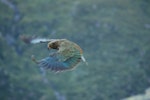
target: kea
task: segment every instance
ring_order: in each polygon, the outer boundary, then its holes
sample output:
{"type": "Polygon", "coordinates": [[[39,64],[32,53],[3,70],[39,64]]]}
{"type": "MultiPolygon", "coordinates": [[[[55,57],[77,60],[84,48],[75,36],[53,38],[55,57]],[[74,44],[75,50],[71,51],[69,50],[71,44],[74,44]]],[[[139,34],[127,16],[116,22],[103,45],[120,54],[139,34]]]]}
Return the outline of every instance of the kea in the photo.
{"type": "Polygon", "coordinates": [[[78,64],[78,63],[82,61],[86,63],[87,65],[87,63],[83,55],[83,51],[80,47],[80,46],[73,42],[66,39],[49,39],[41,38],[31,37],[21,36],[21,39],[26,43],[36,44],[41,43],[47,43],[47,46],[48,50],[53,50],[51,49],[57,50],[46,57],[40,60],[36,60],[34,56],[32,56],[32,60],[41,67],[45,69],[49,69],[56,72],[60,72],[62,71],[74,69],[78,64]]]}

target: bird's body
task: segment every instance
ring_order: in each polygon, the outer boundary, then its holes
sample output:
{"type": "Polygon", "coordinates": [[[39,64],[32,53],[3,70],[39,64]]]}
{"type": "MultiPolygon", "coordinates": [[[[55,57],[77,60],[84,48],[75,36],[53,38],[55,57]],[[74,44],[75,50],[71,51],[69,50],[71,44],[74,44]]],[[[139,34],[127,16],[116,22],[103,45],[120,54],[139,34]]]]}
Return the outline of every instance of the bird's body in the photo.
{"type": "Polygon", "coordinates": [[[43,59],[37,61],[33,56],[32,59],[32,60],[37,63],[40,67],[42,67],[46,69],[51,69],[53,71],[58,72],[71,69],[75,68],[78,63],[82,60],[85,62],[86,62],[83,56],[83,52],[81,48],[77,44],[66,39],[34,39],[30,40],[30,43],[48,43],[47,47],[48,47],[49,51],[50,49],[54,49],[57,51],[51,54],[47,57],[43,59]]]}

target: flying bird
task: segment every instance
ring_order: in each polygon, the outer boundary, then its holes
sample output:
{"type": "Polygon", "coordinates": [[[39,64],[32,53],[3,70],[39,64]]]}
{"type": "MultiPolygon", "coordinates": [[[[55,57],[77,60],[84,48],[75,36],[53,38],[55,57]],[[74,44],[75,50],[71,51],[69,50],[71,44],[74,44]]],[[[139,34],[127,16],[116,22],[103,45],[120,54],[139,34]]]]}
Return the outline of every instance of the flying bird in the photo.
{"type": "Polygon", "coordinates": [[[60,72],[62,71],[74,69],[77,65],[78,63],[82,61],[86,63],[87,65],[87,63],[83,55],[83,51],[80,47],[80,46],[73,42],[66,39],[49,39],[41,38],[31,37],[21,36],[21,39],[26,43],[36,44],[41,43],[47,43],[47,46],[48,50],[55,49],[53,50],[57,50],[56,51],[44,58],[40,60],[36,60],[34,56],[32,56],[32,60],[41,67],[45,69],[49,69],[56,72],[60,72]]]}

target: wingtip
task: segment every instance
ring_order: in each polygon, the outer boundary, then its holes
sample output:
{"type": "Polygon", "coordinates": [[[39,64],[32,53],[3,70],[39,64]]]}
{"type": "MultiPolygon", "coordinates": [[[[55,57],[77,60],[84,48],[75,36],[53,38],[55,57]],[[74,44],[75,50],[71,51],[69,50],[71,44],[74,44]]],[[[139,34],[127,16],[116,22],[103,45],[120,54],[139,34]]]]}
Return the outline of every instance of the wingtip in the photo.
{"type": "Polygon", "coordinates": [[[37,36],[32,36],[20,35],[19,37],[23,42],[27,44],[31,44],[31,41],[35,39],[36,37],[37,36]]]}
{"type": "Polygon", "coordinates": [[[38,38],[31,40],[32,45],[33,44],[42,43],[46,43],[52,40],[50,39],[41,38],[38,38]]]}
{"type": "Polygon", "coordinates": [[[20,35],[19,37],[24,43],[29,44],[33,44],[42,43],[46,43],[54,40],[56,39],[49,39],[43,38],[39,38],[36,36],[32,36],[20,35]]]}
{"type": "Polygon", "coordinates": [[[38,63],[38,62],[35,58],[33,54],[31,57],[32,61],[36,63],[37,65],[38,63]]]}

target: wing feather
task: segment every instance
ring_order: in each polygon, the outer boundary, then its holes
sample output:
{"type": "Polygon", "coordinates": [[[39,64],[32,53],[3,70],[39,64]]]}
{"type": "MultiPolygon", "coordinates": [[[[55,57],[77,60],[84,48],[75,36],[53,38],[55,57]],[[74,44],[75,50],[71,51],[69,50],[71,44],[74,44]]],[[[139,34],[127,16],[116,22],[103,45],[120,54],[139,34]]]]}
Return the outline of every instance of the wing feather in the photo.
{"type": "Polygon", "coordinates": [[[62,71],[70,69],[73,69],[81,60],[82,59],[78,56],[75,56],[71,57],[64,61],[60,61],[59,59],[60,55],[59,56],[55,55],[56,56],[52,55],[50,56],[38,61],[36,61],[39,66],[44,68],[45,69],[49,69],[56,72],[62,71]]]}

